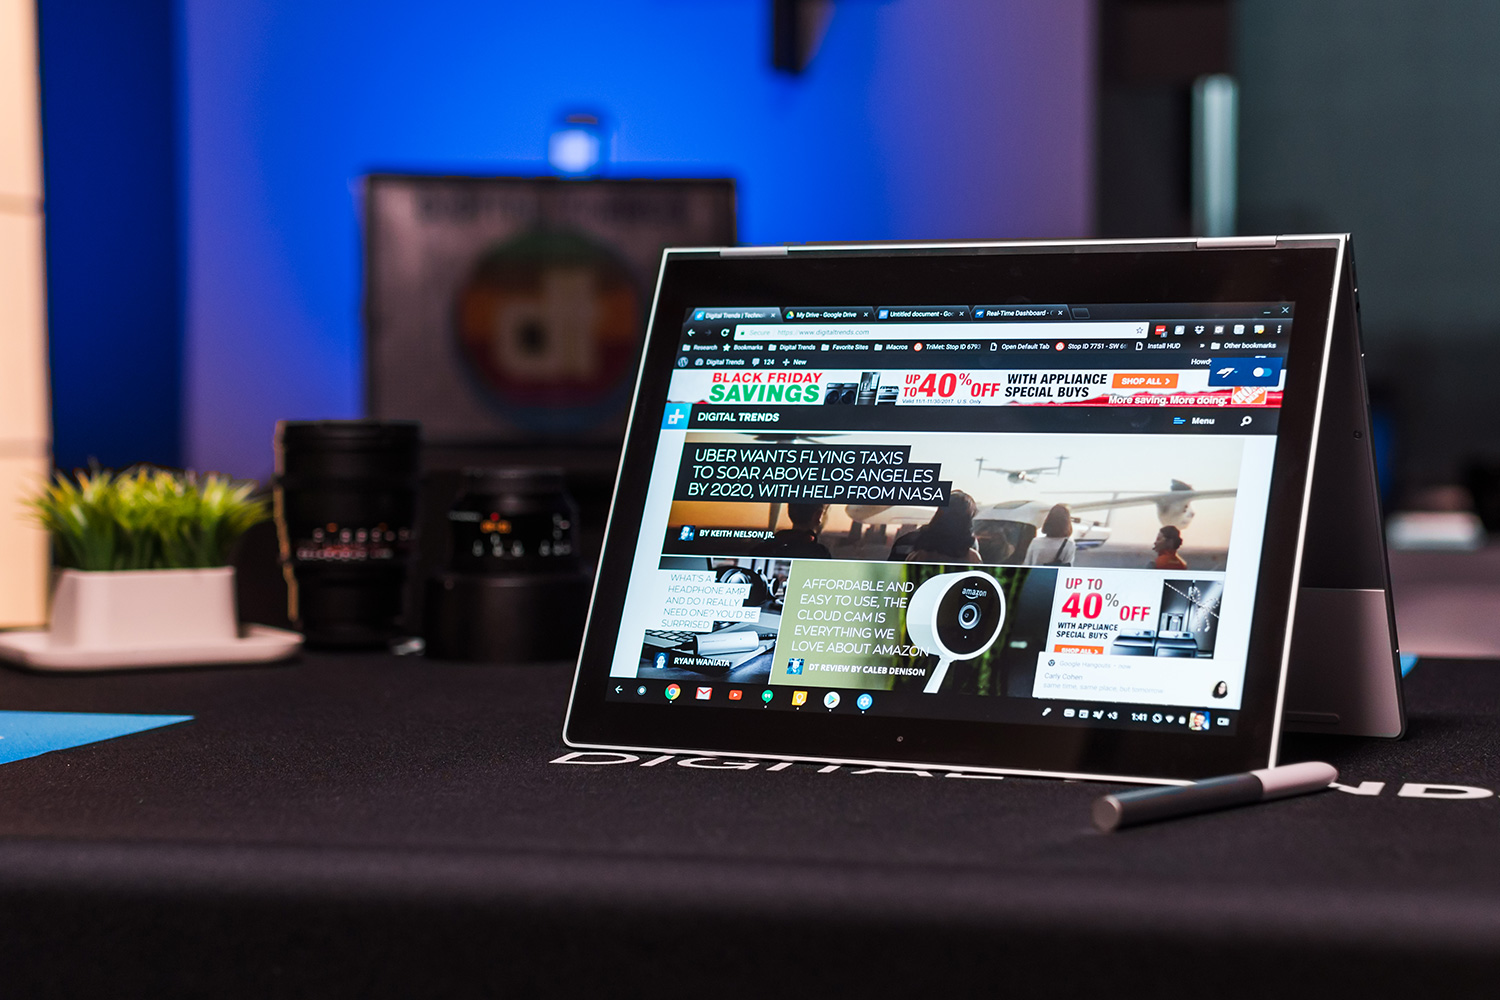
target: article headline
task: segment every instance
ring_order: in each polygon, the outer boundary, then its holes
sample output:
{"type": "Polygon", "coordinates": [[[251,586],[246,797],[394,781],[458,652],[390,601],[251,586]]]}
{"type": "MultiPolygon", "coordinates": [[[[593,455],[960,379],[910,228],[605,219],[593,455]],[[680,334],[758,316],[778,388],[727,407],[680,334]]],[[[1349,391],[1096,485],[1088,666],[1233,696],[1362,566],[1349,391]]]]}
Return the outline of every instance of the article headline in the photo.
{"type": "Polygon", "coordinates": [[[940,480],[940,464],[910,462],[910,446],[842,444],[835,446],[786,446],[751,444],[689,444],[682,456],[674,499],[702,501],[891,504],[940,507],[948,504],[952,482],[940,480]]]}

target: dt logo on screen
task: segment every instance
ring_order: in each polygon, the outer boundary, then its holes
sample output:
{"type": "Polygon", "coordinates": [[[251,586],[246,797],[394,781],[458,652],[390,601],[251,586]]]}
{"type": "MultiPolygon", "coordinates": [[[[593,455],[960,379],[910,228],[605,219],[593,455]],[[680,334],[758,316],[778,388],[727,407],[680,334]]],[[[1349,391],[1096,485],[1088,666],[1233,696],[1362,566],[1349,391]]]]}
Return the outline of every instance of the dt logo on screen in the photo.
{"type": "Polygon", "coordinates": [[[1283,360],[1278,357],[1253,357],[1249,358],[1212,358],[1208,382],[1209,387],[1276,387],[1280,382],[1283,360]]]}
{"type": "Polygon", "coordinates": [[[804,658],[790,658],[787,664],[786,673],[789,675],[802,675],[804,668],[804,658]]]}
{"type": "Polygon", "coordinates": [[[684,429],[688,426],[692,403],[668,403],[665,409],[662,424],[662,429],[684,429]]]}

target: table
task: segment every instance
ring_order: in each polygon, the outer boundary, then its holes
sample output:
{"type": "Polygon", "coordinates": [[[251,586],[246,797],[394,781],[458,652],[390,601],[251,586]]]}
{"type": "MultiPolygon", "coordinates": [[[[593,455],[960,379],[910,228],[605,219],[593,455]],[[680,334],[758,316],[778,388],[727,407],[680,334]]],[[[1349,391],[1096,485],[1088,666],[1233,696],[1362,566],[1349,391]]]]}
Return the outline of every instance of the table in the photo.
{"type": "Polygon", "coordinates": [[[465,666],[383,655],[308,655],[291,666],[69,677],[0,672],[0,708],[194,714],[195,721],[0,766],[0,976],[6,996],[146,994],[165,996],[458,996],[548,993],[674,997],[914,995],[1038,990],[1049,996],[1199,992],[1215,997],[1313,995],[1495,995],[1500,969],[1500,720],[1500,671],[1491,663],[1425,660],[1409,679],[1410,737],[1401,743],[1290,737],[1286,758],[1333,760],[1356,793],[1340,791],[1102,836],[1087,821],[1099,784],[705,758],[604,755],[567,759],[559,736],[571,671],[567,666],[465,666]]]}

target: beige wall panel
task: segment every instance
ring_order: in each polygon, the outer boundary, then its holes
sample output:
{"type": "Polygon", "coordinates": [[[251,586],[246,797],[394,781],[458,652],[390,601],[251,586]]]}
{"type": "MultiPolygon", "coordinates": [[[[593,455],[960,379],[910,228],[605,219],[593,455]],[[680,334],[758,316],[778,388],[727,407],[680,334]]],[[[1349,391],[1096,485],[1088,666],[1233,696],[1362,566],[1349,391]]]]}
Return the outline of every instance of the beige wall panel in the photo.
{"type": "Polygon", "coordinates": [[[46,481],[51,462],[44,456],[33,458],[0,457],[0,627],[45,625],[47,579],[50,563],[50,551],[46,534],[31,519],[20,501],[35,494],[46,481]]]}
{"type": "Polygon", "coordinates": [[[13,442],[36,444],[50,440],[47,381],[43,262],[42,257],[42,223],[39,216],[0,213],[0,455],[13,442]]]}
{"type": "Polygon", "coordinates": [[[14,211],[18,204],[35,206],[42,193],[40,143],[38,72],[35,24],[35,0],[0,0],[0,211],[14,211]]]}
{"type": "Polygon", "coordinates": [[[0,0],[0,627],[44,625],[50,551],[46,534],[29,518],[21,500],[38,492],[50,470],[42,232],[39,100],[35,23],[35,0],[0,0]]]}

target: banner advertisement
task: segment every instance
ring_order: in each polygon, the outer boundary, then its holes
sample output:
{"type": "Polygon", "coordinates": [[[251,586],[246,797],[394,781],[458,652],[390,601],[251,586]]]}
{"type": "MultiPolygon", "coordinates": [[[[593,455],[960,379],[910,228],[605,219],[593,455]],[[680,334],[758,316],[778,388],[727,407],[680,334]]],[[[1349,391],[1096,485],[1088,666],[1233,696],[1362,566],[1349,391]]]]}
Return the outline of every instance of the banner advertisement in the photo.
{"type": "Polygon", "coordinates": [[[674,373],[669,396],[670,401],[727,405],[1043,405],[1217,407],[1279,407],[1281,400],[1282,367],[1280,358],[1204,359],[1204,367],[1172,370],[1101,369],[1092,371],[960,369],[941,370],[837,369],[746,370],[741,368],[684,370],[674,373]]]}

